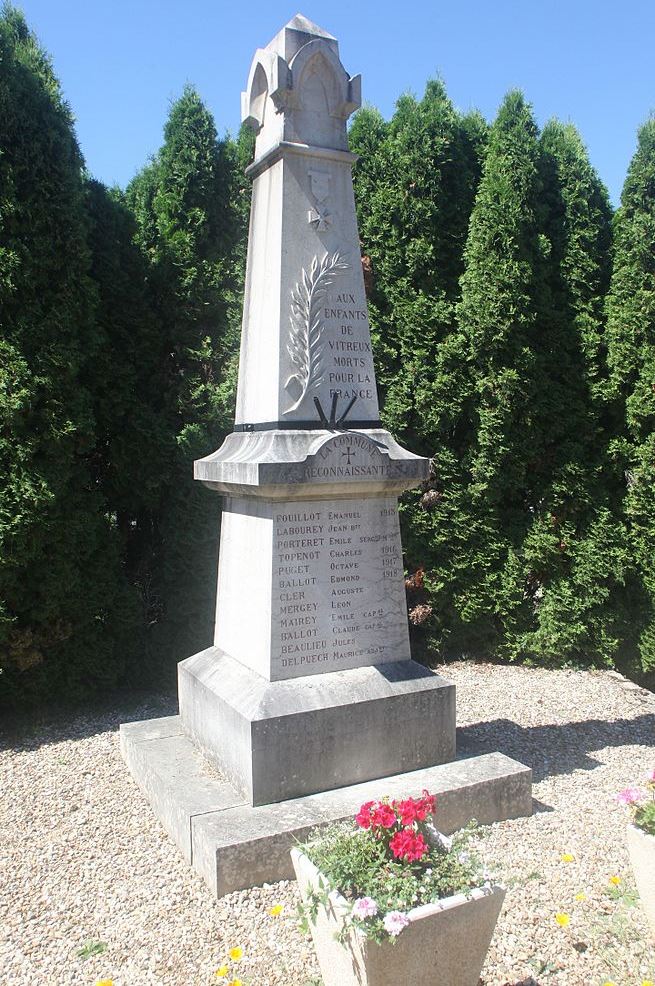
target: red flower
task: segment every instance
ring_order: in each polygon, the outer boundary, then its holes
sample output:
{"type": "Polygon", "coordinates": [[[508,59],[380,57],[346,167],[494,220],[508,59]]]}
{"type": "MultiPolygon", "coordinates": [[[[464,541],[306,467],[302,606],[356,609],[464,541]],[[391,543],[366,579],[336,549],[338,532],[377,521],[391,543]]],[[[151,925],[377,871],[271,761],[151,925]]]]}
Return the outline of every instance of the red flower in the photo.
{"type": "Polygon", "coordinates": [[[413,798],[409,798],[403,801],[393,803],[393,806],[398,813],[401,822],[403,826],[410,826],[417,818],[417,804],[413,798]]]}
{"type": "Polygon", "coordinates": [[[413,844],[413,835],[409,830],[404,829],[394,834],[389,843],[389,847],[393,854],[397,858],[405,858],[406,854],[413,844]]]}
{"type": "Polygon", "coordinates": [[[374,827],[392,828],[396,824],[397,820],[396,815],[392,808],[389,804],[380,803],[372,810],[372,823],[374,827]]]}
{"type": "Polygon", "coordinates": [[[427,790],[423,790],[423,797],[416,804],[416,816],[419,821],[423,821],[427,816],[435,813],[436,807],[436,796],[428,794],[427,790]]]}
{"type": "Polygon", "coordinates": [[[416,835],[411,829],[404,829],[394,834],[389,843],[389,847],[395,857],[407,860],[409,862],[419,860],[428,852],[428,847],[423,837],[420,833],[416,835]]]}
{"type": "Polygon", "coordinates": [[[371,810],[372,806],[376,803],[374,801],[370,801],[363,804],[355,817],[356,822],[362,829],[369,829],[372,823],[371,810]]]}

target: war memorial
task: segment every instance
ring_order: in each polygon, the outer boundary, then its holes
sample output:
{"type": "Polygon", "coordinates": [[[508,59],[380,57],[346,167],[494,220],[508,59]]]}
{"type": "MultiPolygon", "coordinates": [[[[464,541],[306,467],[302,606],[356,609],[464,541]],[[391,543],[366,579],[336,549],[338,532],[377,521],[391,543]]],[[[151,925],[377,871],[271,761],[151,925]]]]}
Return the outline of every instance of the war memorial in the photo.
{"type": "Polygon", "coordinates": [[[416,795],[426,788],[437,794],[441,829],[450,832],[475,817],[481,824],[531,813],[531,770],[499,753],[457,750],[455,685],[411,659],[397,497],[426,480],[430,462],[399,446],[380,420],[351,174],[355,156],[348,149],[346,122],[361,103],[360,79],[345,72],[335,38],[298,14],[262,49],[256,50],[242,102],[242,117],[256,132],[255,158],[248,170],[253,182],[236,416],[233,431],[221,448],[195,463],[195,478],[223,498],[214,644],[179,664],[179,716],[123,725],[120,744],[130,770],[171,837],[216,895],[292,876],[288,848],[314,826],[349,816],[367,798],[416,795]]]}

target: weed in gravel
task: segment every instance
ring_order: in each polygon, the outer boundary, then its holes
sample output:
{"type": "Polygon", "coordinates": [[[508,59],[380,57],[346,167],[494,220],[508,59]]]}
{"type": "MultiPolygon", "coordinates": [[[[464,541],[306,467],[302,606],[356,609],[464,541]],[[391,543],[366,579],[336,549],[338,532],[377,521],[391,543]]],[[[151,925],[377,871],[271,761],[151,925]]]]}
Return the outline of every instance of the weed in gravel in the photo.
{"type": "Polygon", "coordinates": [[[529,961],[529,963],[535,970],[536,976],[541,977],[550,975],[558,971],[558,966],[556,963],[550,962],[540,958],[535,958],[529,961]]]}
{"type": "Polygon", "coordinates": [[[93,956],[101,954],[107,949],[107,942],[89,940],[78,950],[77,955],[81,959],[85,960],[93,956]]]}

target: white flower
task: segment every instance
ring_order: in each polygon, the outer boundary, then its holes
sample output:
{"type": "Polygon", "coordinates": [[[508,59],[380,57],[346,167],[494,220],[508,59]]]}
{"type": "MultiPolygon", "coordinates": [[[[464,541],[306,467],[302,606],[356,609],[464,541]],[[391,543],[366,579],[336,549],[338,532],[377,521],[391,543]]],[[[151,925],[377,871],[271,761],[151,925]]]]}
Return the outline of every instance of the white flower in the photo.
{"type": "Polygon", "coordinates": [[[376,902],[370,897],[357,898],[353,905],[352,912],[353,916],[362,920],[367,918],[376,916],[378,912],[378,908],[376,902]]]}
{"type": "Polygon", "coordinates": [[[384,927],[388,934],[393,937],[399,935],[402,930],[410,924],[409,920],[404,913],[397,911],[391,911],[385,915],[383,921],[384,927]]]}

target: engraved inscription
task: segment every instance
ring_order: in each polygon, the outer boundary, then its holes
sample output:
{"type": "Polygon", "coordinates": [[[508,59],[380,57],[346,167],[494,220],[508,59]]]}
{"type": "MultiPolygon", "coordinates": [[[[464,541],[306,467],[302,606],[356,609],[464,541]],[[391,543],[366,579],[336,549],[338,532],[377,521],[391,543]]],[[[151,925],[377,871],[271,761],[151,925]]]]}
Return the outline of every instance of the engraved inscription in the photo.
{"type": "Polygon", "coordinates": [[[323,445],[316,454],[308,460],[303,472],[303,480],[308,481],[327,481],[331,479],[356,478],[360,477],[383,479],[390,476],[390,464],[387,456],[382,454],[374,443],[366,437],[353,433],[346,433],[330,440],[323,445]]]}
{"type": "MultiPolygon", "coordinates": [[[[274,514],[273,629],[273,668],[279,677],[293,677],[406,659],[409,655],[402,557],[396,498],[383,497],[364,500],[347,500],[294,502],[279,507],[274,514]]],[[[352,435],[342,435],[340,439],[352,441],[335,451],[344,455],[344,467],[355,467],[352,435]]]]}

